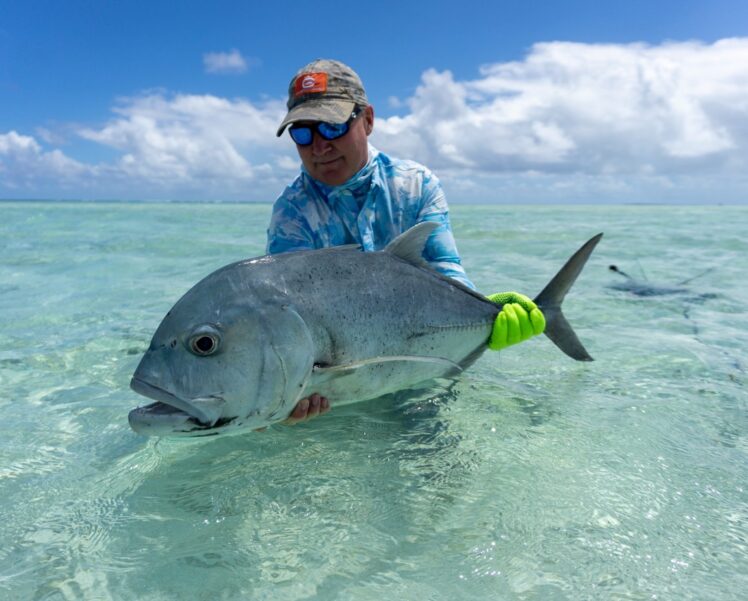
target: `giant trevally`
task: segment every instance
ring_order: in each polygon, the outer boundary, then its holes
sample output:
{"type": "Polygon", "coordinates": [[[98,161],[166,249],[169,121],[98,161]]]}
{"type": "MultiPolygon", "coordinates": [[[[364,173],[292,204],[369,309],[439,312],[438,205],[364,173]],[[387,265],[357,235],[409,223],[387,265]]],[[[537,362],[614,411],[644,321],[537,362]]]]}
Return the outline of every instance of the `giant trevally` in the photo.
{"type": "MultiPolygon", "coordinates": [[[[315,392],[328,398],[331,406],[370,399],[417,386],[434,378],[453,377],[474,362],[486,349],[495,319],[502,307],[456,281],[437,273],[421,258],[425,242],[437,224],[424,221],[402,234],[381,251],[363,252],[355,245],[266,256],[233,263],[207,276],[186,293],[165,316],[133,376],[130,387],[157,402],[130,411],[129,421],[134,431],[149,435],[207,436],[238,429],[257,429],[285,419],[300,399],[315,392]]],[[[577,360],[592,360],[561,313],[561,303],[603,234],[597,235],[580,248],[534,300],[546,316],[546,335],[565,353],[577,360]]]]}

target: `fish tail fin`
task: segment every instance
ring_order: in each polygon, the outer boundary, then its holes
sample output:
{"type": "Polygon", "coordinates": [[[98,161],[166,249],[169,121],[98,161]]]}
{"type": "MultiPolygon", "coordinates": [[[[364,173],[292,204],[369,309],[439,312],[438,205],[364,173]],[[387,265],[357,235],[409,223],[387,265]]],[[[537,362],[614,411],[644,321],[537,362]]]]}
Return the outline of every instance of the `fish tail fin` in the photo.
{"type": "Polygon", "coordinates": [[[544,332],[559,349],[572,358],[581,361],[592,361],[593,359],[586,350],[562,312],[561,305],[566,295],[581,272],[593,250],[604,234],[600,233],[592,238],[581,247],[565,264],[534,300],[545,316],[546,322],[546,327],[544,332]]]}

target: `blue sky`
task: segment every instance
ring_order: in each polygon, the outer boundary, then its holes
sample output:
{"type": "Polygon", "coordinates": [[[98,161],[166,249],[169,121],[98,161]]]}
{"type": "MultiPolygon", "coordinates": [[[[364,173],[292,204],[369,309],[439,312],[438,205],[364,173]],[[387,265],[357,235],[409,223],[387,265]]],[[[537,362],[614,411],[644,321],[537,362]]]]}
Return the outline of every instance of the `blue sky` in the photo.
{"type": "Polygon", "coordinates": [[[180,2],[0,1],[0,198],[168,199],[272,201],[299,166],[289,139],[274,140],[273,129],[282,116],[288,80],[299,67],[317,57],[339,58],[360,73],[378,117],[372,143],[391,154],[424,162],[442,178],[451,202],[748,202],[748,3],[741,1],[582,2],[487,1],[483,2],[180,2]]]}

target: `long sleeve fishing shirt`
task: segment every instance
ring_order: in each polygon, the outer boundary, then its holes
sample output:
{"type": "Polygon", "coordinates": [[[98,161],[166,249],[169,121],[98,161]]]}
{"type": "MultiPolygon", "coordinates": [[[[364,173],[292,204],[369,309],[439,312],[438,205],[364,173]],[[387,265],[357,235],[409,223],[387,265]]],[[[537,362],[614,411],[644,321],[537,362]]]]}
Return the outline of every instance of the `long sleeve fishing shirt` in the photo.
{"type": "Polygon", "coordinates": [[[332,187],[313,179],[303,167],[299,176],[289,185],[275,202],[269,228],[267,250],[269,254],[330,247],[358,243],[364,251],[380,250],[400,234],[419,222],[432,221],[440,224],[427,241],[423,255],[430,265],[442,274],[456,279],[471,288],[475,288],[462,267],[449,221],[447,201],[439,180],[425,167],[413,161],[395,159],[369,146],[369,159],[365,166],[343,185],[332,187]]]}

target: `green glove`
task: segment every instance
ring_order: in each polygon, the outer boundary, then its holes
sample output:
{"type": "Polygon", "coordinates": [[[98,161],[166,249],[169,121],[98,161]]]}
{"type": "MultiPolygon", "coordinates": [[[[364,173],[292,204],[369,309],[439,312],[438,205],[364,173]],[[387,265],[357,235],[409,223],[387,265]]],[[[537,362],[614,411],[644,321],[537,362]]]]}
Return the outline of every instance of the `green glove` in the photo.
{"type": "Polygon", "coordinates": [[[486,297],[492,302],[503,305],[501,312],[496,317],[488,343],[488,347],[492,350],[500,350],[509,346],[526,340],[543,332],[545,328],[545,319],[541,311],[532,300],[521,294],[513,292],[490,294],[486,297]]]}

